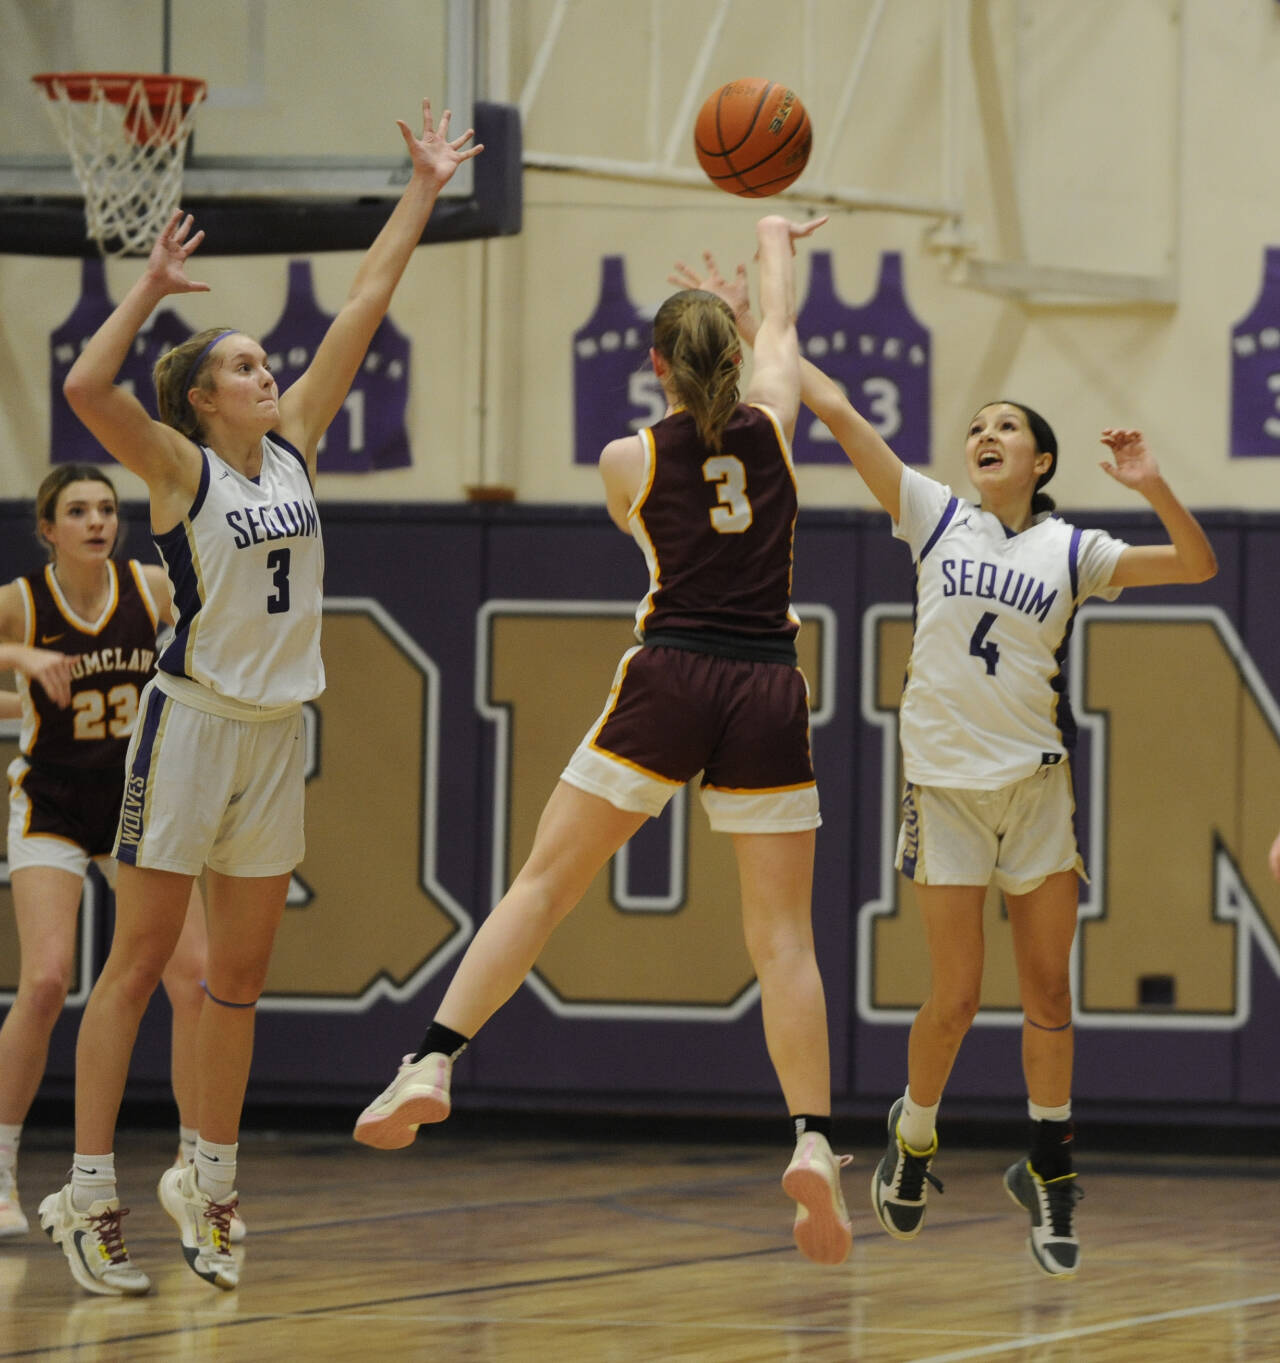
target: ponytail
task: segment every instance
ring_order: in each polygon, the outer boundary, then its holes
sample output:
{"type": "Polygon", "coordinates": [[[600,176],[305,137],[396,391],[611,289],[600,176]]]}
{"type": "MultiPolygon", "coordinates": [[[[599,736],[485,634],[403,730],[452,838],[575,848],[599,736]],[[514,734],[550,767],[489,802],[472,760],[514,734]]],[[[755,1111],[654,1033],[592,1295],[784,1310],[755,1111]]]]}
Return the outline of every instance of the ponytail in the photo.
{"type": "Polygon", "coordinates": [[[699,439],[715,452],[721,450],[723,433],[738,404],[741,346],[734,315],[723,300],[704,290],[684,290],[668,298],[659,309],[653,325],[653,347],[669,365],[671,388],[693,417],[699,439]]]}

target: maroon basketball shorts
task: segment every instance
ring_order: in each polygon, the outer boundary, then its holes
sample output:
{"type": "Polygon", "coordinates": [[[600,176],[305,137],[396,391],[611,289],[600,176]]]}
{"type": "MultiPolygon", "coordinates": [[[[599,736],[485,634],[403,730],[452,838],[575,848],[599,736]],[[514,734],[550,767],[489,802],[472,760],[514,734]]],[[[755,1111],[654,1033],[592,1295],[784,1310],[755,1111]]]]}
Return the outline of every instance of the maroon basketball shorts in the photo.
{"type": "Polygon", "coordinates": [[[124,776],[122,765],[107,770],[53,771],[32,766],[20,756],[10,764],[10,814],[8,832],[8,860],[11,871],[33,866],[54,867],[83,877],[90,859],[111,855],[120,809],[124,776]]]}
{"type": "Polygon", "coordinates": [[[802,671],[792,663],[748,661],[673,647],[632,648],[621,659],[605,708],[570,760],[561,779],[625,809],[657,816],[675,791],[701,772],[700,795],[713,829],[728,832],[790,832],[817,828],[821,822],[810,747],[808,689],[802,671]]]}

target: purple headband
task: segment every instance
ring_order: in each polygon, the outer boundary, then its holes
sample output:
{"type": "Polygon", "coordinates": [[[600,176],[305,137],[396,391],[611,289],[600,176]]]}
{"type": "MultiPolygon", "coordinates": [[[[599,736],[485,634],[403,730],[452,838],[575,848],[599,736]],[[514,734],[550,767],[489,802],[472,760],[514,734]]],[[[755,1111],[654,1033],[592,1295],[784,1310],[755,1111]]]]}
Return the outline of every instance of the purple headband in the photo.
{"type": "Polygon", "coordinates": [[[228,329],[221,332],[209,341],[196,357],[187,372],[186,379],[183,386],[184,395],[190,389],[200,367],[211,351],[221,340],[232,334],[236,334],[236,329],[228,329]]]}

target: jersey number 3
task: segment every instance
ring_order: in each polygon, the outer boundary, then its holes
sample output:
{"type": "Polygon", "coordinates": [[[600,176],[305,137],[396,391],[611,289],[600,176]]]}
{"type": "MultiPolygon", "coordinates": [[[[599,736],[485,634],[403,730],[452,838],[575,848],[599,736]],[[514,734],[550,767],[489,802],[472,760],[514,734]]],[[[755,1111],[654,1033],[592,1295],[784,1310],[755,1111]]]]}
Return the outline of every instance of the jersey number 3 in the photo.
{"type": "Polygon", "coordinates": [[[291,551],[287,548],[276,548],[268,554],[266,562],[271,571],[271,577],[273,592],[267,599],[267,613],[272,614],[287,612],[290,608],[289,578],[291,551]]]}
{"type": "Polygon", "coordinates": [[[707,459],[702,466],[703,479],[716,485],[718,505],[710,509],[711,526],[720,534],[735,534],[745,532],[752,523],[752,510],[746,494],[746,470],[739,459],[729,455],[718,455],[707,459]]]}

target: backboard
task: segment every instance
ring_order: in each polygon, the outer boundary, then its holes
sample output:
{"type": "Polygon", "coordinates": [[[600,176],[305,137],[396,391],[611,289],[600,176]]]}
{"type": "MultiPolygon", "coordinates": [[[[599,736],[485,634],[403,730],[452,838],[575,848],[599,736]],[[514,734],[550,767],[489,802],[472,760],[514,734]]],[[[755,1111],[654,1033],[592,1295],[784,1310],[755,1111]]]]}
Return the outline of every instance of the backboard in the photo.
{"type": "Polygon", "coordinates": [[[519,120],[516,112],[480,98],[474,0],[377,0],[363,7],[337,0],[143,0],[0,0],[0,252],[83,255],[96,249],[84,238],[83,197],[32,76],[38,72],[75,70],[173,72],[206,80],[209,93],[198,111],[184,171],[182,200],[210,229],[208,252],[225,254],[358,248],[366,245],[407,179],[410,165],[394,120],[419,128],[421,98],[428,94],[437,120],[450,107],[454,135],[474,125],[487,154],[460,167],[434,213],[425,240],[504,234],[519,230],[519,120]]]}

